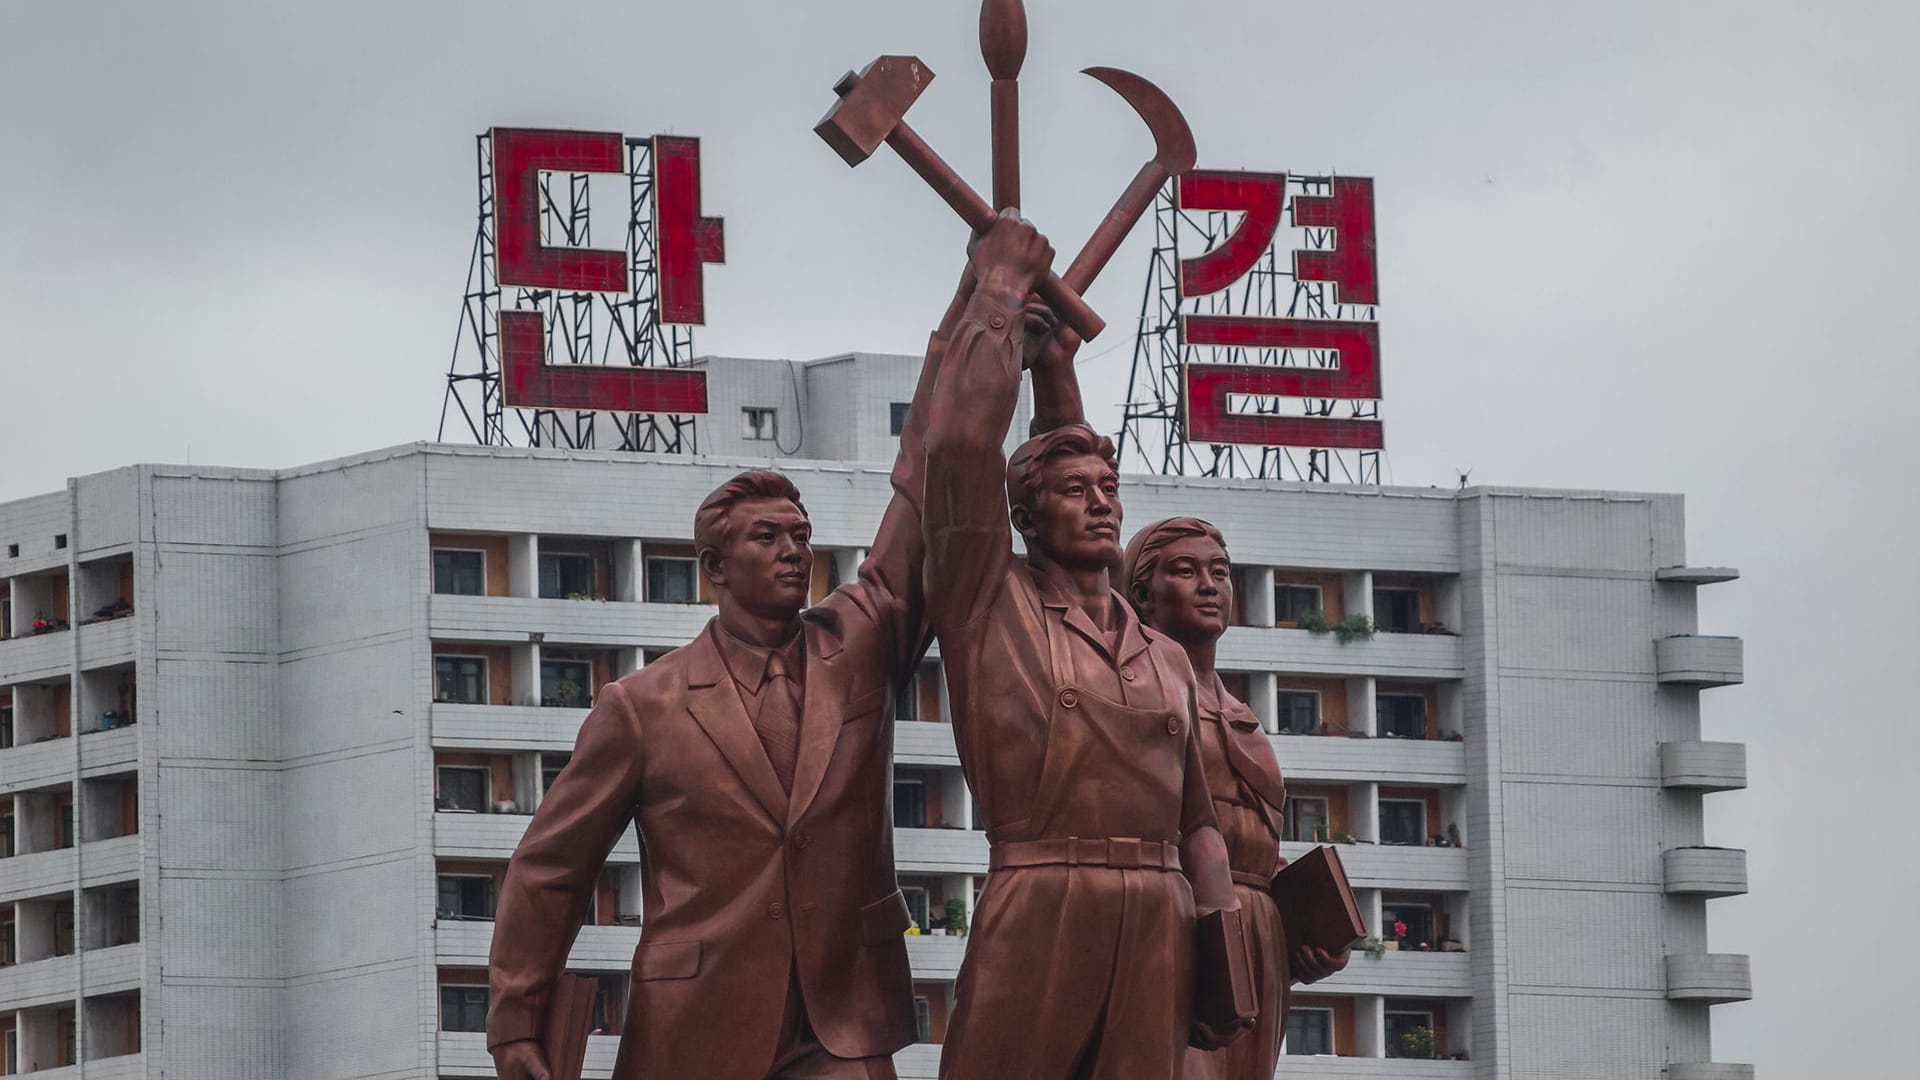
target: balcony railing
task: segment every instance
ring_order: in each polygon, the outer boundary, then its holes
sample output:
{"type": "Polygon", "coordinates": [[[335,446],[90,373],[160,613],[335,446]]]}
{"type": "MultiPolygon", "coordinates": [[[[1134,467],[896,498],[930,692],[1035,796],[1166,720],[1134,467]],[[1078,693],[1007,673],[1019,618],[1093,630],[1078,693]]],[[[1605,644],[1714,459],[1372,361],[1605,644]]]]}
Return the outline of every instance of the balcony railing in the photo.
{"type": "Polygon", "coordinates": [[[1709,791],[1722,791],[1740,789],[1747,787],[1746,748],[1744,743],[1688,741],[1673,741],[1660,744],[1660,756],[1663,786],[1670,788],[1691,788],[1709,791]]]}
{"type": "MultiPolygon", "coordinates": [[[[1359,887],[1427,891],[1464,891],[1468,889],[1467,849],[1367,844],[1340,844],[1336,849],[1352,885],[1359,887]]],[[[1290,860],[1304,855],[1318,845],[1288,842],[1282,844],[1282,854],[1290,860]]]]}
{"type": "Polygon", "coordinates": [[[901,721],[895,723],[895,763],[900,764],[958,767],[959,763],[952,724],[921,721],[901,721]]]}
{"type": "Polygon", "coordinates": [[[1409,951],[1403,950],[1383,952],[1376,958],[1355,951],[1344,970],[1312,986],[1314,993],[1382,994],[1396,996],[1467,997],[1472,993],[1471,959],[1467,952],[1409,951]]]}
{"type": "Polygon", "coordinates": [[[983,874],[987,872],[988,846],[984,832],[964,829],[903,828],[895,830],[895,852],[896,870],[905,873],[961,874],[983,874]]]}
{"type": "Polygon", "coordinates": [[[1400,784],[1459,785],[1466,784],[1466,757],[1464,743],[1390,738],[1360,739],[1332,736],[1293,735],[1269,737],[1283,773],[1290,781],[1385,782],[1400,784]]]}
{"type": "MultiPolygon", "coordinates": [[[[468,1078],[492,1080],[496,1075],[493,1061],[486,1047],[486,1035],[482,1032],[441,1032],[437,1036],[437,1075],[442,1078],[468,1078]]],[[[589,1036],[583,1080],[606,1080],[611,1076],[620,1038],[616,1036],[589,1036]]],[[[89,1063],[89,1079],[93,1074],[93,1066],[89,1063]]]]}
{"type": "Polygon", "coordinates": [[[1402,680],[1425,681],[1461,678],[1464,672],[1462,639],[1455,635],[1379,633],[1373,637],[1342,644],[1331,634],[1317,635],[1301,629],[1233,627],[1220,639],[1217,660],[1220,667],[1230,670],[1369,675],[1402,680]]]}
{"type": "MultiPolygon", "coordinates": [[[[567,960],[568,969],[590,971],[623,972],[630,970],[641,932],[640,925],[582,926],[567,960]]],[[[436,963],[442,967],[486,968],[495,925],[492,921],[439,919],[435,924],[436,963]]]]}
{"type": "Polygon", "coordinates": [[[1325,1077],[1340,1080],[1470,1080],[1474,1075],[1474,1064],[1468,1061],[1302,1055],[1283,1055],[1279,1060],[1275,1074],[1276,1080],[1320,1080],[1325,1077]]]}
{"type": "Polygon", "coordinates": [[[430,632],[434,638],[469,641],[526,642],[530,633],[540,633],[547,645],[594,645],[616,647],[677,648],[697,635],[717,610],[710,605],[694,605],[447,595],[432,595],[429,610],[430,632]]]}
{"type": "Polygon", "coordinates": [[[1681,635],[1656,639],[1656,664],[1659,682],[1692,684],[1709,687],[1737,684],[1743,681],[1743,639],[1731,636],[1681,635]]]}
{"type": "Polygon", "coordinates": [[[1673,895],[1697,895],[1709,897],[1721,897],[1746,894],[1748,890],[1746,851],[1739,849],[1701,847],[1685,847],[1667,850],[1663,855],[1663,868],[1666,893],[1673,895]]]}
{"type": "Polygon", "coordinates": [[[528,706],[457,704],[441,702],[431,705],[430,718],[433,745],[437,749],[519,751],[570,752],[587,713],[585,709],[528,706]]]}
{"type": "Polygon", "coordinates": [[[1754,1080],[1755,1072],[1753,1065],[1744,1064],[1687,1062],[1689,1063],[1672,1063],[1668,1066],[1667,1075],[1668,1080],[1754,1080]]]}
{"type": "MultiPolygon", "coordinates": [[[[445,859],[484,860],[505,860],[511,857],[532,819],[531,815],[436,812],[434,816],[435,856],[445,859]]],[[[608,861],[614,863],[636,863],[640,860],[636,832],[629,826],[615,845],[608,861]]]]}
{"type": "Polygon", "coordinates": [[[1717,1004],[1750,1000],[1752,995],[1750,957],[1740,954],[1675,954],[1666,957],[1667,995],[1668,999],[1700,1001],[1717,1004]]]}

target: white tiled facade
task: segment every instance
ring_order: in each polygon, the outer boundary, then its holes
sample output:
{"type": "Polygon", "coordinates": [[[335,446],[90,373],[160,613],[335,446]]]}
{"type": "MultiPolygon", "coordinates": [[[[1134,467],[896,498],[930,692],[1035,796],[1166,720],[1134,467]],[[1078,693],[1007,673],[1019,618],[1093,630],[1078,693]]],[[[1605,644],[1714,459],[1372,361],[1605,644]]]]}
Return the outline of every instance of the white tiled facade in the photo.
{"type": "MultiPolygon", "coordinates": [[[[66,491],[0,505],[0,576],[11,637],[1,642],[0,812],[11,817],[0,879],[6,946],[0,994],[9,1070],[52,1080],[491,1077],[483,1036],[444,1014],[442,985],[482,984],[491,922],[443,911],[442,878],[484,884],[506,861],[584,714],[553,680],[564,669],[610,678],[690,639],[713,609],[649,596],[649,561],[680,556],[699,498],[735,471],[782,455],[737,437],[740,401],[719,402],[702,444],[727,456],[687,458],[413,445],[285,471],[139,465],[71,481],[66,491]],[[484,551],[480,595],[435,594],[435,548],[484,551]],[[588,599],[542,598],[542,573],[564,552],[587,553],[596,577],[588,599]],[[435,656],[485,658],[476,701],[440,681],[435,656]],[[449,805],[457,768],[489,768],[483,813],[449,805]]],[[[1411,941],[1302,992],[1302,1007],[1322,1010],[1336,1056],[1283,1058],[1280,1077],[1736,1080],[1753,1070],[1711,1061],[1710,1008],[1751,996],[1747,957],[1710,951],[1709,901],[1746,891],[1744,852],[1705,846],[1702,798],[1746,783],[1743,746],[1700,741],[1699,690],[1741,680],[1740,640],[1697,635],[1695,591],[1732,573],[1688,565],[1679,496],[1557,491],[1364,489],[1129,476],[1123,495],[1130,524],[1195,513],[1223,527],[1239,571],[1243,607],[1219,659],[1270,726],[1297,722],[1307,692],[1327,733],[1272,736],[1291,791],[1316,802],[1369,914],[1428,912],[1411,941]],[[1348,642],[1283,624],[1289,585],[1317,586],[1325,610],[1411,624],[1348,642]],[[1406,1060],[1400,1033],[1424,1015],[1445,1059],[1406,1060]],[[1424,737],[1389,738],[1380,725],[1412,723],[1424,737]]],[[[823,562],[849,573],[888,499],[889,407],[911,393],[911,359],[862,356],[832,365],[714,360],[715,383],[771,397],[784,446],[835,446],[838,460],[781,459],[805,496],[823,562]]],[[[925,806],[895,807],[902,883],[968,907],[986,868],[931,662],[896,735],[897,777],[925,806]]],[[[594,924],[583,929],[571,964],[619,989],[639,932],[636,838],[616,847],[594,924]]],[[[922,934],[908,943],[931,1034],[939,1034],[966,939],[922,934]]],[[[931,1077],[939,1048],[924,1043],[899,1055],[903,1077],[931,1077]]],[[[587,1075],[607,1076],[616,1039],[595,1038],[587,1075]]]]}

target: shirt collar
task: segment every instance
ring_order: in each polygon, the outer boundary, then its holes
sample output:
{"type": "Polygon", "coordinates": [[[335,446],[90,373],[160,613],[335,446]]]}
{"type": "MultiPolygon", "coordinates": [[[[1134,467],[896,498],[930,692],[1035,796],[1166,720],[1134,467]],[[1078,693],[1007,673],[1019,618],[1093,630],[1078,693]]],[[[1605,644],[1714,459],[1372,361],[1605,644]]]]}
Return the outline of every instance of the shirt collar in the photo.
{"type": "Polygon", "coordinates": [[[714,624],[716,644],[729,673],[737,684],[750,693],[757,693],[765,682],[773,654],[780,653],[790,676],[797,681],[803,676],[805,656],[804,633],[798,629],[786,642],[774,647],[760,646],[745,641],[732,634],[716,620],[714,624]]]}

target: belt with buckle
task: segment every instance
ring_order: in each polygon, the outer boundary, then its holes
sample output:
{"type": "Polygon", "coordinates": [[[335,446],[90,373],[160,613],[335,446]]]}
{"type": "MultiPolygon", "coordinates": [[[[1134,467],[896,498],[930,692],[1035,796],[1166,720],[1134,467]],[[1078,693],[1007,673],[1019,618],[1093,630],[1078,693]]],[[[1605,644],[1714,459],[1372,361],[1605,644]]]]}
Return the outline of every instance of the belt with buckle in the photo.
{"type": "Polygon", "coordinates": [[[990,852],[989,871],[1044,865],[1097,866],[1118,869],[1144,869],[1180,872],[1181,866],[1177,845],[1171,842],[1142,840],[1137,838],[1089,838],[1068,837],[1023,841],[1002,842],[993,845],[990,852]]]}

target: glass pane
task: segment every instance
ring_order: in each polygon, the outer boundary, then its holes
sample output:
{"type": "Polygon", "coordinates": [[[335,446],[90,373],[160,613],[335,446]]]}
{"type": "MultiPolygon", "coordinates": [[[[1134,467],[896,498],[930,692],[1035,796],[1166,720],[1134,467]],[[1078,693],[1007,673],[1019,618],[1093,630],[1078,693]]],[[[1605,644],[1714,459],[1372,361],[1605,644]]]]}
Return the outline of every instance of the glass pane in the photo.
{"type": "Polygon", "coordinates": [[[1382,694],[1376,698],[1376,716],[1379,735],[1423,740],[1426,735],[1425,700],[1423,696],[1392,694],[1382,694]]]}
{"type": "Polygon", "coordinates": [[[593,679],[591,662],[576,660],[555,660],[541,662],[542,705],[552,707],[587,707],[590,703],[593,679]]]}
{"type": "Polygon", "coordinates": [[[1295,1008],[1289,1012],[1286,1033],[1286,1053],[1291,1055],[1333,1054],[1332,1035],[1332,1010],[1295,1008]]]}
{"type": "Polygon", "coordinates": [[[489,775],[486,770],[469,768],[441,768],[438,773],[439,791],[437,809],[477,811],[484,811],[488,804],[488,785],[489,775]]]}
{"type": "Polygon", "coordinates": [[[471,551],[447,551],[435,550],[434,555],[434,592],[438,594],[469,595],[480,595],[483,591],[483,553],[471,551]]]}
{"type": "Polygon", "coordinates": [[[894,825],[901,828],[920,828],[926,826],[926,805],[924,785],[917,781],[896,781],[893,788],[894,810],[894,825]]]}
{"type": "Polygon", "coordinates": [[[1380,807],[1381,842],[1385,844],[1417,845],[1425,843],[1424,803],[1415,801],[1381,800],[1380,807]]]}
{"type": "Polygon", "coordinates": [[[651,557],[646,560],[647,582],[646,600],[657,603],[694,603],[698,601],[695,560],[679,558],[651,557]]]}

